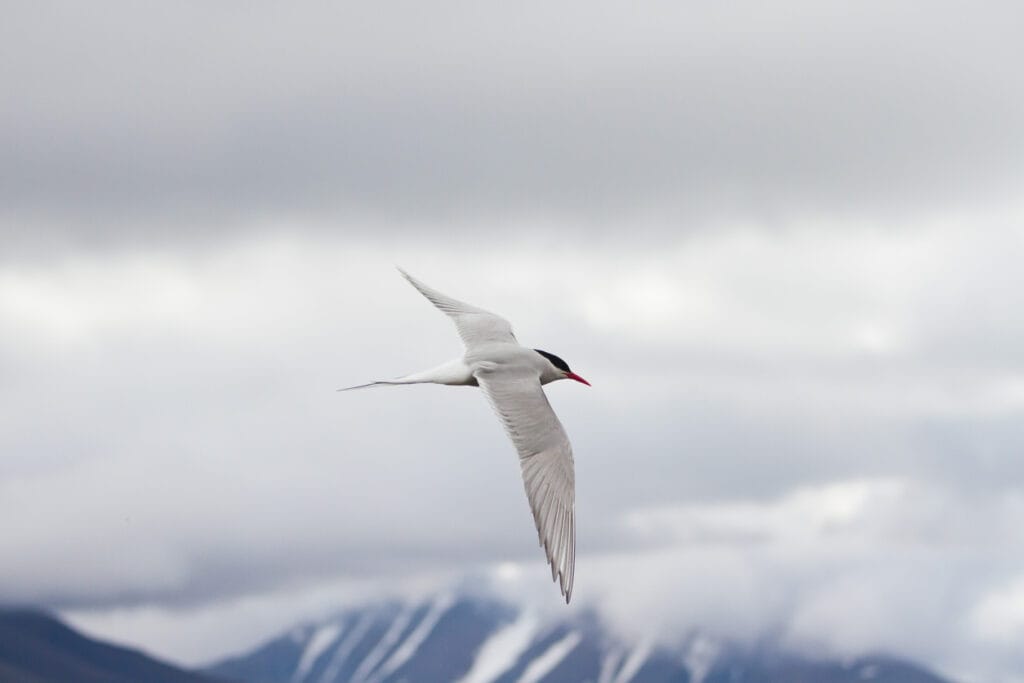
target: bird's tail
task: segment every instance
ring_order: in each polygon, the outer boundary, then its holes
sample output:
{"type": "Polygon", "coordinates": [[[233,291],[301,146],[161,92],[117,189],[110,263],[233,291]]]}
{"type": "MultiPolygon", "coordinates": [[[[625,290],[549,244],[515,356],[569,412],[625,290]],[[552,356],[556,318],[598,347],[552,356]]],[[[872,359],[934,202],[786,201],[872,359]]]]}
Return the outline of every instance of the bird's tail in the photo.
{"type": "Polygon", "coordinates": [[[336,389],[339,392],[383,386],[408,384],[405,382],[397,380],[385,380],[383,381],[376,381],[364,384],[336,389]]]}
{"type": "Polygon", "coordinates": [[[377,381],[340,389],[337,391],[345,391],[380,386],[395,385],[422,384],[426,383],[452,385],[465,385],[476,386],[477,382],[463,359],[458,358],[433,368],[387,380],[377,381]]]}

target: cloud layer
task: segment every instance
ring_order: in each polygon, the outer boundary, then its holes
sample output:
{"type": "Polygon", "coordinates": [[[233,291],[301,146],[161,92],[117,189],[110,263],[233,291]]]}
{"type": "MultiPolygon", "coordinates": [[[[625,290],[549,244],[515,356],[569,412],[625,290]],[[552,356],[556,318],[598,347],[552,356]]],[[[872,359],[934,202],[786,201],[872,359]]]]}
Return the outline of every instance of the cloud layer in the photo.
{"type": "MultiPolygon", "coordinates": [[[[425,387],[337,395],[336,386],[417,369],[459,353],[451,326],[391,270],[394,257],[437,285],[511,316],[523,342],[554,349],[595,382],[594,391],[556,385],[548,389],[578,451],[581,574],[622,623],[697,624],[744,636],[769,625],[802,646],[842,651],[884,647],[926,658],[957,672],[994,660],[1013,663],[1009,638],[1019,621],[1011,597],[1024,561],[1024,548],[1012,541],[1021,505],[1020,420],[1024,405],[1014,324],[996,325],[984,270],[999,262],[1000,288],[1019,277],[1009,267],[1021,249],[1011,212],[988,225],[987,239],[945,223],[885,233],[791,230],[786,237],[741,230],[684,242],[671,251],[591,251],[563,269],[562,258],[520,248],[489,252],[351,247],[343,240],[281,238],[198,252],[118,253],[5,269],[0,308],[5,334],[3,411],[14,418],[3,432],[3,515],[20,522],[3,530],[5,598],[73,608],[92,625],[121,614],[123,630],[155,610],[219,623],[214,605],[231,614],[260,595],[291,595],[333,581],[398,583],[505,562],[541,569],[511,449],[476,391],[425,387]],[[900,635],[925,624],[906,601],[926,603],[948,618],[948,629],[910,641],[900,635]],[[760,596],[778,581],[778,595],[762,605],[737,607],[730,594],[760,596]],[[848,599],[874,612],[849,612],[848,599]]],[[[190,660],[213,655],[211,643],[172,645],[166,651],[190,660]]]]}
{"type": "MultiPolygon", "coordinates": [[[[660,216],[673,234],[733,219],[767,220],[782,226],[791,215],[856,215],[984,201],[1014,185],[1024,150],[1024,90],[1014,68],[1024,57],[1015,29],[1022,20],[1017,3],[989,3],[983,11],[952,3],[862,3],[854,13],[843,3],[796,2],[770,8],[761,3],[666,7],[650,14],[612,3],[467,8],[461,3],[396,3],[354,11],[328,2],[287,9],[272,3],[164,6],[113,1],[86,9],[73,3],[44,3],[13,9],[0,33],[11,67],[4,72],[0,201],[9,221],[5,242],[33,241],[22,228],[49,233],[46,244],[203,238],[210,220],[240,229],[287,214],[329,222],[354,216],[375,231],[396,231],[423,217],[468,227],[555,219],[563,230],[615,238],[627,216],[660,216]]],[[[643,234],[635,218],[627,235],[643,234]]]]}
{"type": "Polygon", "coordinates": [[[477,391],[427,387],[337,395],[336,387],[428,367],[461,352],[451,326],[393,272],[396,262],[443,291],[507,315],[525,343],[559,353],[595,385],[548,388],[577,451],[581,606],[600,601],[625,629],[698,626],[745,638],[767,629],[800,648],[841,653],[880,648],[921,658],[967,680],[1019,681],[1024,549],[1016,532],[1024,493],[1024,319],[1019,312],[1023,257],[1024,103],[1019,5],[787,3],[663,8],[649,14],[603,3],[502,7],[399,3],[354,12],[326,3],[303,6],[106,3],[99,7],[53,2],[11,9],[0,28],[0,86],[0,508],[0,601],[42,602],[99,631],[192,663],[247,645],[292,620],[355,597],[419,587],[500,565],[550,598],[511,449],[477,391]]]}

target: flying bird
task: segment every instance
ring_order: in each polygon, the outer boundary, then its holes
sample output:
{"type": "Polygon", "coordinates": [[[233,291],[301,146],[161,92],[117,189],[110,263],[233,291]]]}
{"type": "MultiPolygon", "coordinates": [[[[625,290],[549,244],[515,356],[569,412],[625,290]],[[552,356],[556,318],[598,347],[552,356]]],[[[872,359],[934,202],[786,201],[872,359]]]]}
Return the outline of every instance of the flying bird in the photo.
{"type": "Polygon", "coordinates": [[[377,386],[428,383],[459,386],[477,386],[482,390],[518,452],[524,485],[542,547],[566,603],[570,601],[573,588],[575,558],[574,461],[568,436],[546,398],[542,385],[559,380],[570,379],[590,386],[589,382],[573,372],[565,361],[550,352],[522,347],[514,336],[510,323],[498,315],[446,296],[399,269],[400,273],[435,306],[452,319],[465,347],[465,353],[460,357],[428,370],[389,380],[378,381],[338,390],[342,391],[377,386]]]}

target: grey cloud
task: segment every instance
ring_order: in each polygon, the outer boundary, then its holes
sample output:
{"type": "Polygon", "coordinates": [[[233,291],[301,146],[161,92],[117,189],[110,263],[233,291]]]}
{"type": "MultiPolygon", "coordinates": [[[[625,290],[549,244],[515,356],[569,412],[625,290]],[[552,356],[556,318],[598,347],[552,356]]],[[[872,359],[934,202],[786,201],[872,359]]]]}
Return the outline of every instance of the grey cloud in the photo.
{"type": "Polygon", "coordinates": [[[944,2],[920,12],[911,4],[860,6],[857,12],[812,2],[777,6],[679,6],[656,16],[607,5],[519,8],[393,5],[354,12],[324,3],[286,12],[271,4],[172,7],[112,2],[103,7],[51,4],[13,9],[2,36],[12,68],[6,71],[0,194],[9,241],[29,240],[24,226],[77,241],[172,239],[205,234],[195,225],[216,217],[225,230],[259,216],[305,216],[346,223],[467,224],[547,217],[604,228],[609,236],[622,216],[661,214],[672,232],[702,221],[750,218],[771,221],[809,212],[850,214],[970,201],[1009,188],[1019,175],[1024,132],[1024,96],[1014,68],[1024,57],[1013,29],[1020,19],[1015,3],[989,5],[984,13],[944,2]]]}
{"type": "Polygon", "coordinates": [[[3,62],[0,119],[0,518],[0,551],[0,600],[32,600],[109,617],[134,634],[119,613],[166,615],[154,644],[194,613],[242,614],[244,605],[326,582],[393,584],[512,560],[544,577],[511,449],[477,393],[433,388],[339,396],[334,388],[428,366],[460,351],[450,326],[393,273],[396,262],[447,292],[509,316],[524,343],[557,352],[595,387],[552,386],[549,396],[573,438],[578,466],[581,576],[594,594],[635,595],[622,577],[673,575],[674,602],[656,581],[630,614],[637,623],[661,609],[705,617],[728,631],[784,622],[795,642],[829,631],[833,650],[866,646],[873,624],[880,644],[995,675],[1013,670],[1014,599],[1024,559],[1015,529],[1020,516],[1024,330],[1013,293],[1022,291],[1019,184],[1023,127],[1018,6],[900,5],[676,6],[657,17],[594,3],[568,9],[379,5],[358,16],[325,4],[285,10],[270,4],[38,4],[11,9],[0,28],[3,62]],[[817,549],[773,541],[763,530],[707,528],[654,536],[635,533],[628,520],[648,509],[767,510],[801,491],[863,479],[903,481],[921,494],[878,510],[869,535],[825,539],[817,549]],[[747,616],[722,608],[735,595],[762,595],[782,584],[784,601],[747,616]],[[927,619],[898,621],[883,607],[933,599],[927,619]],[[843,623],[851,596],[865,596],[866,611],[843,623]]]}
{"type": "MultiPolygon", "coordinates": [[[[0,287],[0,367],[5,378],[0,407],[9,419],[0,435],[0,501],[22,520],[2,540],[14,558],[3,570],[7,598],[30,596],[56,605],[195,604],[319,577],[452,570],[507,557],[528,562],[536,552],[512,452],[477,392],[428,388],[338,395],[335,387],[413,370],[459,352],[451,327],[392,271],[391,260],[408,263],[417,250],[356,249],[342,242],[270,240],[204,252],[98,255],[56,264],[5,268],[0,287]]],[[[837,333],[880,293],[894,291],[877,270],[834,279],[824,296],[800,283],[836,253],[855,259],[858,236],[791,237],[782,267],[761,256],[776,249],[773,239],[735,245],[731,236],[688,244],[684,251],[662,253],[656,263],[686,273],[693,288],[733,302],[721,319],[701,308],[620,324],[589,304],[591,297],[614,302],[627,317],[633,291],[621,285],[639,282],[652,267],[649,255],[588,251],[582,274],[551,268],[561,257],[531,250],[478,261],[471,250],[424,255],[423,278],[511,317],[523,342],[555,350],[595,383],[595,390],[555,385],[548,391],[577,448],[581,553],[614,552],[640,543],[621,530],[620,519],[636,507],[687,501],[769,500],[798,487],[862,477],[898,476],[975,498],[1011,493],[1024,479],[1017,454],[1019,399],[988,395],[1012,366],[972,370],[977,396],[958,390],[962,370],[905,350],[864,352],[837,333]],[[765,293],[763,285],[781,267],[793,284],[765,293]]],[[[935,337],[971,321],[912,316],[928,308],[932,268],[902,271],[915,282],[883,316],[913,339],[922,324],[935,337]],[[896,318],[903,296],[919,303],[896,318]]],[[[946,250],[943,232],[926,241],[946,250]]]]}

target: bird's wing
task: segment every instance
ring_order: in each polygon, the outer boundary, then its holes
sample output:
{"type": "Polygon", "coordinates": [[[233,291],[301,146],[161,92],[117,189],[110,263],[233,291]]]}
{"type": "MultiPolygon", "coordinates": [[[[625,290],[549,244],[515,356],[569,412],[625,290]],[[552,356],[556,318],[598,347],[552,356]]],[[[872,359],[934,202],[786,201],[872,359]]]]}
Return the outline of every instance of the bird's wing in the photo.
{"type": "Polygon", "coordinates": [[[574,486],[574,464],[571,446],[566,432],[549,404],[536,372],[528,368],[499,367],[478,369],[475,376],[518,451],[524,484],[542,546],[552,569],[552,579],[557,581],[568,604],[573,588],[575,549],[574,486]]]}
{"type": "Polygon", "coordinates": [[[465,346],[469,349],[482,344],[493,343],[517,343],[509,322],[503,318],[487,311],[444,295],[418,280],[399,268],[399,272],[422,294],[440,310],[452,319],[465,346]]]}

